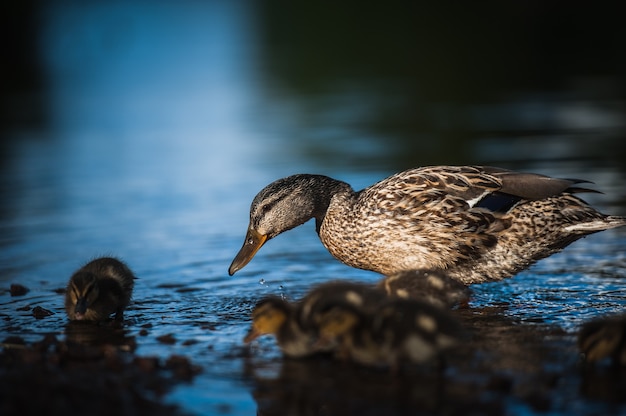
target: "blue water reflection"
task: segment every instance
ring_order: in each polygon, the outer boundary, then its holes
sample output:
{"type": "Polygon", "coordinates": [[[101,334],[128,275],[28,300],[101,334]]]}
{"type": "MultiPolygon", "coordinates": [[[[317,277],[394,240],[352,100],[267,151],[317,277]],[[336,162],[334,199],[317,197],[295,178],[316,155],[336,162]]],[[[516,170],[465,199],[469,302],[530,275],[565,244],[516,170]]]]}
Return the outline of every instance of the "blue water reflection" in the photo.
{"type": "MultiPolygon", "coordinates": [[[[60,290],[74,270],[93,256],[114,255],[126,260],[140,279],[127,317],[132,335],[151,323],[146,335],[138,337],[138,354],[165,356],[173,353],[188,355],[205,370],[191,384],[178,387],[167,399],[194,413],[252,414],[257,406],[242,380],[241,341],[248,325],[250,308],[262,295],[278,293],[288,298],[299,298],[313,283],[341,277],[373,282],[378,276],[342,265],[325,252],[310,223],[268,243],[250,265],[234,277],[227,277],[227,267],[241,244],[247,223],[249,203],[256,192],[270,181],[297,172],[316,172],[336,176],[360,189],[404,167],[430,163],[493,163],[565,177],[582,177],[594,181],[606,194],[589,196],[589,200],[612,213],[626,215],[624,155],[624,101],[613,96],[604,100],[573,99],[566,95],[520,97],[512,92],[490,103],[414,102],[410,82],[396,76],[374,80],[340,74],[333,90],[299,91],[275,69],[272,40],[263,35],[263,6],[246,1],[175,2],[117,1],[109,2],[50,2],[41,7],[39,43],[45,81],[46,124],[14,129],[2,149],[5,163],[0,168],[0,281],[4,289],[16,281],[32,289],[26,296],[13,298],[0,291],[0,335],[18,335],[31,342],[50,332],[64,336],[65,318],[60,290]],[[25,307],[42,305],[55,315],[36,321],[25,307]],[[174,345],[165,345],[156,339],[170,333],[178,340],[174,345]]],[[[626,269],[626,231],[618,230],[587,238],[511,280],[476,287],[474,307],[506,303],[505,314],[523,321],[554,324],[571,333],[589,317],[622,311],[626,305],[623,283],[626,269]]],[[[254,353],[271,361],[280,357],[271,341],[262,340],[254,353]]]]}

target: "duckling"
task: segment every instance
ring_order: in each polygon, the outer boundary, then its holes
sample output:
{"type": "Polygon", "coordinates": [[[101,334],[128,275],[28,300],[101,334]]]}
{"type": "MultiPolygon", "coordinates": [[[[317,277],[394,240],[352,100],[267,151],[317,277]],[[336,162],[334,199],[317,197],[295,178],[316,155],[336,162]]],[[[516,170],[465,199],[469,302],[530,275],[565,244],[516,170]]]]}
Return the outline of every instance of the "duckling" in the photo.
{"type": "Polygon", "coordinates": [[[578,346],[580,350],[584,355],[586,361],[590,363],[596,362],[609,357],[614,365],[626,366],[626,316],[602,318],[591,321],[584,324],[579,333],[578,342],[578,346]]]}
{"type": "Polygon", "coordinates": [[[469,300],[472,291],[468,287],[456,280],[450,278],[443,271],[433,270],[407,270],[386,277],[379,282],[377,287],[385,291],[388,295],[406,299],[419,299],[434,305],[441,307],[450,308],[454,306],[467,307],[469,300]]]}
{"type": "Polygon", "coordinates": [[[82,267],[71,276],[67,287],[65,299],[65,309],[70,320],[102,321],[108,319],[111,314],[115,313],[115,321],[123,321],[123,313],[130,301],[134,284],[135,277],[129,268],[124,263],[114,258],[104,257],[93,260],[82,267]]]}
{"type": "Polygon", "coordinates": [[[463,333],[460,325],[448,311],[418,300],[393,298],[385,302],[373,313],[366,313],[348,304],[337,304],[325,311],[320,318],[319,335],[321,340],[330,339],[339,339],[338,358],[348,358],[362,365],[380,367],[389,367],[395,372],[402,363],[422,364],[434,359],[440,364],[442,351],[454,345],[463,333]]]}
{"type": "Polygon", "coordinates": [[[448,312],[430,304],[415,300],[401,299],[392,299],[380,308],[374,320],[374,331],[386,340],[391,353],[391,361],[399,362],[406,361],[413,363],[423,363],[434,357],[439,358],[442,351],[455,345],[463,334],[463,330],[459,322],[448,312]]]}
{"type": "Polygon", "coordinates": [[[280,297],[270,296],[259,301],[254,308],[252,314],[252,324],[248,334],[244,337],[244,342],[248,343],[262,335],[271,334],[275,336],[277,343],[281,350],[286,356],[295,357],[304,357],[319,352],[315,345],[315,334],[310,331],[303,328],[296,318],[295,306],[280,297]]]}
{"type": "Polygon", "coordinates": [[[316,322],[318,333],[318,339],[316,345],[332,349],[335,357],[343,361],[351,360],[359,361],[363,364],[377,365],[383,360],[379,355],[381,350],[373,338],[372,325],[373,313],[368,313],[348,302],[343,302],[332,305],[318,311],[316,322]],[[366,351],[365,359],[358,359],[358,351],[366,351]]]}
{"type": "Polygon", "coordinates": [[[297,317],[302,326],[314,331],[316,331],[319,323],[320,313],[337,304],[347,304],[365,312],[373,312],[387,297],[384,291],[368,284],[350,281],[335,280],[323,283],[314,287],[298,302],[297,309],[297,317]]]}
{"type": "Polygon", "coordinates": [[[243,268],[266,242],[280,234],[315,218],[317,232],[322,243],[335,258],[349,266],[377,272],[388,276],[405,270],[426,269],[445,269],[450,277],[466,284],[500,280],[515,274],[536,262],[561,250],[573,242],[589,234],[625,225],[626,217],[601,214],[573,194],[594,191],[577,186],[584,180],[558,179],[531,173],[521,173],[499,168],[482,166],[433,166],[407,170],[393,175],[356,193],[347,183],[322,175],[296,174],[273,182],[260,191],[251,202],[249,225],[243,245],[229,267],[230,276],[243,268]]]}

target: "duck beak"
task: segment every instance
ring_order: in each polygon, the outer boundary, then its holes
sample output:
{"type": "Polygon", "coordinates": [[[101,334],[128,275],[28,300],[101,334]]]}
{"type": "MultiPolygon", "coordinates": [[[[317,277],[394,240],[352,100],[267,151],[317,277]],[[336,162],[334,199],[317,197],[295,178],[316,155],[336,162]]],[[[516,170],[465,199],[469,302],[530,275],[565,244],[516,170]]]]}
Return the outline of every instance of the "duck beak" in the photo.
{"type": "Polygon", "coordinates": [[[87,303],[86,298],[82,297],[77,299],[77,302],[75,308],[75,316],[77,320],[79,320],[83,319],[87,309],[87,303]]]}
{"type": "Polygon", "coordinates": [[[234,259],[229,268],[228,272],[231,276],[236,272],[241,269],[249,262],[268,239],[267,235],[263,235],[251,228],[249,228],[245,238],[244,244],[234,259]]]}
{"type": "Polygon", "coordinates": [[[243,342],[246,343],[248,343],[252,341],[262,335],[263,334],[259,331],[253,326],[244,338],[243,342]]]}

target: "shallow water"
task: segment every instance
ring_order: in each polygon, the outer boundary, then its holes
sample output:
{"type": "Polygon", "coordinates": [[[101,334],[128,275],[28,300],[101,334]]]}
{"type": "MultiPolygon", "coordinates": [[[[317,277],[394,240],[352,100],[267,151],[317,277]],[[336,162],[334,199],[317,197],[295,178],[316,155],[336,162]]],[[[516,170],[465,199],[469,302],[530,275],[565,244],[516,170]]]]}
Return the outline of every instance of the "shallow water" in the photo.
{"type": "MultiPolygon", "coordinates": [[[[202,373],[168,394],[166,400],[191,413],[241,415],[293,404],[283,391],[291,382],[303,390],[301,407],[327,399],[330,415],[337,400],[330,379],[339,377],[327,362],[314,364],[283,361],[271,339],[262,339],[248,348],[242,344],[253,303],[269,293],[296,300],[312,285],[333,278],[376,281],[376,274],[349,268],[334,260],[322,247],[310,222],[269,242],[246,268],[229,278],[227,268],[243,242],[250,202],[257,191],[274,179],[298,172],[322,173],[350,182],[357,190],[406,167],[438,163],[484,163],[566,177],[591,179],[604,195],[590,194],[587,199],[606,212],[626,215],[623,97],[592,93],[576,84],[566,91],[525,93],[510,90],[496,101],[460,102],[409,101],[398,73],[372,84],[362,78],[327,80],[336,89],[311,91],[280,71],[297,78],[297,69],[282,67],[283,45],[272,40],[270,10],[259,10],[245,2],[210,2],[201,6],[152,8],[142,2],[114,3],[112,7],[43,6],[39,44],[46,87],[37,100],[45,101],[44,121],[11,129],[3,145],[0,181],[0,338],[16,334],[31,343],[50,333],[67,337],[62,290],[72,272],[93,257],[111,254],[125,260],[139,278],[125,322],[126,335],[137,339],[137,354],[163,357],[182,353],[202,368],[202,373]],[[391,111],[403,106],[435,119],[432,125],[412,124],[416,117],[391,111]],[[18,282],[31,290],[24,296],[10,297],[9,284],[18,282]],[[51,316],[35,320],[31,309],[38,305],[55,313],[51,316]],[[383,108],[392,112],[388,126],[371,116],[383,108]],[[327,396],[315,399],[303,393],[319,389],[327,396]],[[168,334],[174,343],[159,341],[168,334]]],[[[622,312],[626,306],[626,229],[589,236],[510,280],[475,286],[471,310],[498,319],[498,325],[557,332],[557,347],[567,351],[568,372],[575,368],[574,334],[583,322],[597,316],[622,312]]],[[[382,392],[374,410],[404,412],[384,404],[396,394],[381,387],[387,376],[349,368],[346,378],[355,390],[340,391],[349,398],[382,392]]],[[[603,400],[574,399],[578,385],[555,388],[551,414],[592,413],[626,408],[603,400]]],[[[501,408],[509,414],[531,414],[541,411],[506,395],[501,408]]],[[[463,387],[482,385],[478,371],[475,380],[462,379],[463,387]]],[[[602,85],[613,85],[610,76],[602,85]]]]}

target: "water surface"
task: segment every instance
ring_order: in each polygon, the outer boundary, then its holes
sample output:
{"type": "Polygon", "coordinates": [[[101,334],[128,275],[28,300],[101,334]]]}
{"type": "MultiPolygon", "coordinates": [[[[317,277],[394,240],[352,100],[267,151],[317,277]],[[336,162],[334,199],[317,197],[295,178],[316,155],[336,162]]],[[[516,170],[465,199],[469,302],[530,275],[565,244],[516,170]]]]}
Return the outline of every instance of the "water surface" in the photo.
{"type": "MultiPolygon", "coordinates": [[[[316,46],[307,23],[296,33],[284,12],[243,2],[210,2],[181,7],[166,3],[154,8],[147,2],[110,2],[88,6],[69,3],[41,6],[37,41],[43,87],[33,99],[44,107],[42,121],[7,129],[0,172],[0,336],[18,335],[31,343],[50,333],[67,337],[62,290],[73,271],[95,256],[114,255],[126,261],[139,278],[125,324],[126,334],[137,338],[137,354],[163,357],[178,353],[189,357],[203,370],[191,383],[180,385],[165,398],[191,413],[253,414],[291,405],[282,392],[290,382],[313,408],[328,399],[332,411],[334,390],[323,382],[338,377],[332,365],[285,362],[271,339],[263,339],[247,348],[242,345],[252,305],[264,295],[279,294],[291,300],[302,296],[311,285],[334,278],[375,281],[379,276],[342,265],[325,252],[310,222],[268,243],[248,266],[231,278],[226,271],[241,244],[247,225],[249,205],[255,193],[272,180],[296,172],[323,173],[346,181],[359,189],[407,167],[438,163],[485,163],[563,177],[589,178],[603,194],[590,194],[587,198],[605,212],[626,215],[626,169],[624,99],[619,93],[620,80],[610,72],[588,69],[562,73],[562,89],[518,77],[515,85],[500,80],[491,84],[480,69],[500,60],[487,56],[467,79],[454,75],[454,85],[468,85],[483,80],[482,94],[472,99],[473,90],[443,89],[447,73],[411,62],[412,74],[371,65],[386,58],[391,69],[402,66],[385,48],[399,39],[420,34],[407,25],[390,32],[382,44],[371,45],[380,55],[357,59],[323,59],[295,53],[303,49],[320,54],[331,42],[324,35],[316,46]],[[24,296],[10,297],[9,284],[18,282],[31,290],[24,296]],[[55,314],[36,320],[30,308],[42,306],[55,314]],[[443,90],[440,98],[428,85],[431,77],[443,90]],[[319,389],[329,397],[313,398],[303,393],[319,389]],[[164,334],[173,336],[174,344],[159,341],[164,334]]],[[[557,365],[568,374],[576,373],[575,331],[589,318],[622,312],[626,305],[626,230],[615,230],[588,237],[510,280],[476,286],[471,307],[476,316],[492,317],[505,332],[520,327],[557,340],[549,352],[562,351],[569,357],[557,365]]],[[[625,412],[624,404],[578,397],[580,379],[555,388],[548,408],[553,414],[590,413],[614,409],[625,412]]],[[[374,409],[401,413],[411,406],[387,407],[398,390],[385,391],[386,376],[359,369],[348,369],[347,381],[365,380],[342,393],[348,398],[381,394],[374,409]]],[[[501,405],[509,415],[540,412],[514,394],[501,405]]],[[[477,380],[458,379],[464,388],[481,388],[480,372],[469,373],[477,380]]],[[[340,38],[347,51],[360,39],[340,38]]]]}

